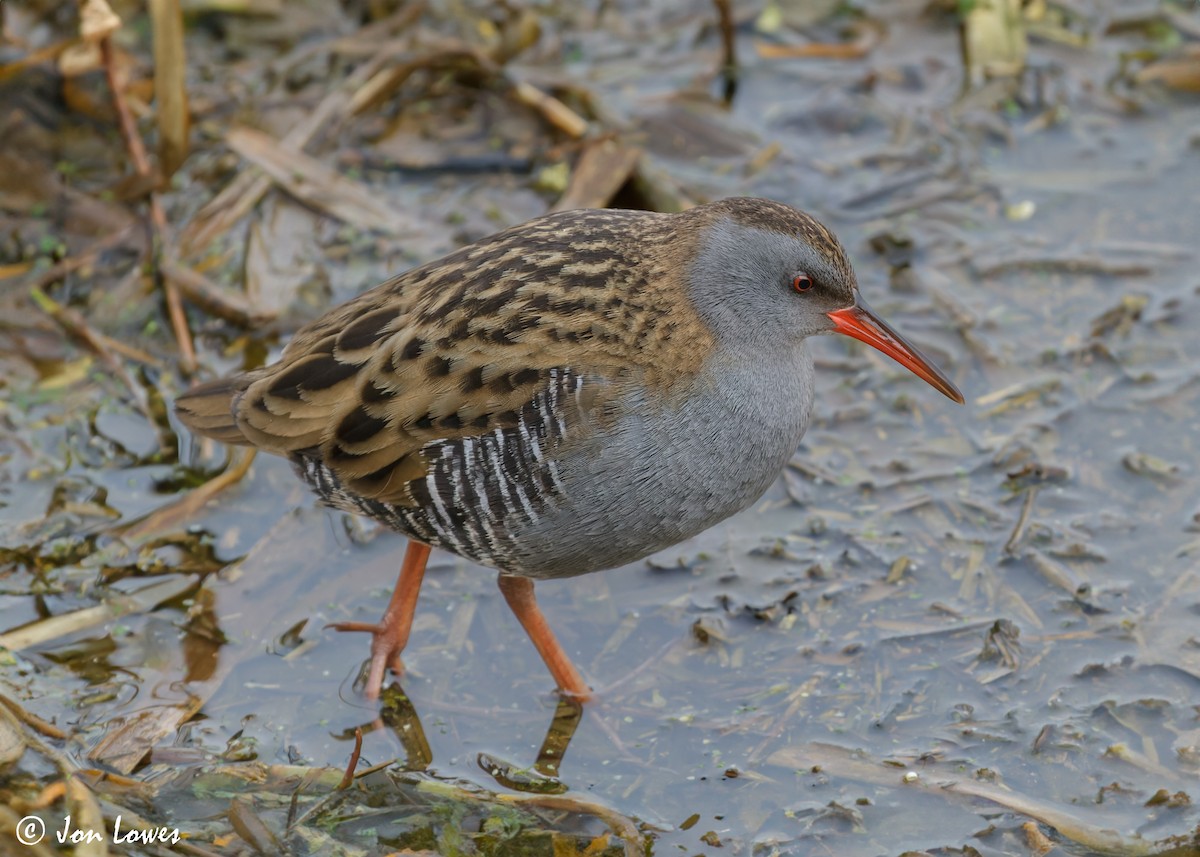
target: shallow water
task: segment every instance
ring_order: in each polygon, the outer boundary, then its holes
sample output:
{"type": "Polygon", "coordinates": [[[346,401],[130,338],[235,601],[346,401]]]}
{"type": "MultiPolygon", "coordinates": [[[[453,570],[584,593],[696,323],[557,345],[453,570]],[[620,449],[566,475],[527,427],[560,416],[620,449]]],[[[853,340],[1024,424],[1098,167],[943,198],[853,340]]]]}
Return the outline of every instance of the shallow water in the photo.
{"type": "MultiPolygon", "coordinates": [[[[569,793],[605,805],[643,825],[658,852],[894,854],[971,847],[982,853],[1027,853],[1020,809],[945,787],[961,777],[1149,843],[1197,829],[1200,813],[1191,802],[1145,805],[1159,789],[1196,798],[1200,759],[1200,494],[1194,481],[1200,464],[1200,295],[1195,238],[1200,228],[1200,103],[1184,95],[1138,90],[1135,114],[1104,89],[1132,35],[1102,37],[1086,49],[1034,41],[1031,57],[1045,99],[961,97],[955,29],[901,3],[868,5],[888,36],[862,61],[758,60],[748,29],[738,45],[746,67],[719,152],[659,151],[663,163],[700,195],[770,195],[816,213],[843,238],[869,302],[948,371],[968,400],[958,408],[881,356],[846,340],[820,340],[817,416],[789,471],[754,508],[648,562],[584,578],[538,584],[540,603],[600,696],[580,720],[556,774],[569,793]],[[756,173],[744,166],[769,141],[781,152],[756,173]],[[859,752],[860,769],[826,746],[859,752]]],[[[435,551],[400,682],[412,711],[384,728],[352,685],[368,641],[322,627],[331,621],[373,621],[383,609],[404,549],[403,539],[317,507],[283,462],[259,457],[246,479],[195,514],[171,538],[129,557],[103,532],[166,504],[176,466],[151,459],[157,436],[130,408],[91,389],[45,392],[28,376],[9,384],[4,414],[25,452],[8,457],[0,528],[11,562],[0,605],[3,630],[153,585],[155,605],[19,651],[0,681],[30,710],[76,731],[71,755],[121,759],[105,742],[195,694],[204,700],[196,718],[151,737],[150,780],[175,767],[236,760],[344,766],[358,725],[366,728],[362,757],[502,791],[491,766],[531,767],[555,716],[551,681],[497,592],[491,572],[435,551]]],[[[575,32],[589,83],[621,110],[651,115],[714,56],[685,47],[697,26],[664,13],[627,13],[602,40],[575,32]],[[621,43],[643,64],[631,89],[631,60],[621,43]]],[[[508,196],[507,223],[535,214],[520,177],[468,176],[385,187],[393,199],[438,198],[441,209],[508,196]]],[[[328,272],[338,298],[381,274],[382,261],[328,272]]],[[[220,451],[185,445],[185,460],[215,467],[220,451]]],[[[410,253],[427,259],[454,243],[445,234],[410,253]]],[[[1092,26],[1120,4],[1093,4],[1092,26]]],[[[173,818],[190,821],[182,798],[173,818]]]]}

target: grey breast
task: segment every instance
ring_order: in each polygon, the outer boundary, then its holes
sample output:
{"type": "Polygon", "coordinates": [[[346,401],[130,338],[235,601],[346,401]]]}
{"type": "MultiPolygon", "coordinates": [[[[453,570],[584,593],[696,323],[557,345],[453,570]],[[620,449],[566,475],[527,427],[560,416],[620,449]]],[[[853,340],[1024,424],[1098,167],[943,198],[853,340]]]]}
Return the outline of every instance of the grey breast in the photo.
{"type": "Polygon", "coordinates": [[[619,416],[607,431],[593,435],[584,451],[571,443],[573,455],[558,462],[561,491],[532,525],[514,530],[516,562],[503,570],[538,578],[570,576],[626,564],[692,536],[750,505],[764,493],[794,452],[809,422],[813,392],[811,357],[800,344],[782,362],[766,366],[760,354],[724,354],[719,365],[702,374],[688,395],[666,404],[649,400],[645,388],[631,387],[619,416]]]}
{"type": "Polygon", "coordinates": [[[508,573],[538,578],[571,576],[626,564],[694,535],[752,504],[771,484],[794,451],[807,426],[812,406],[812,361],[802,344],[783,359],[765,365],[761,354],[723,353],[720,363],[703,372],[685,396],[653,402],[643,386],[629,383],[603,421],[577,413],[586,383],[605,383],[565,369],[554,372],[549,385],[521,412],[519,424],[481,436],[431,443],[422,450],[430,466],[425,479],[414,483],[415,506],[396,506],[362,498],[342,491],[334,475],[317,460],[297,459],[296,471],[331,506],[373,518],[412,537],[508,573]]]}

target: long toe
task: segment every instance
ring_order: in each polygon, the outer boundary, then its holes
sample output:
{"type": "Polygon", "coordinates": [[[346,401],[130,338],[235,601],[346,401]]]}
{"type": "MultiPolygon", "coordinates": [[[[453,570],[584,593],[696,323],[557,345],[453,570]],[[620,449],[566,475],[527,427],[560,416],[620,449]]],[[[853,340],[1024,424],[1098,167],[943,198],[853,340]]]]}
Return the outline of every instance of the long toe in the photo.
{"type": "Polygon", "coordinates": [[[394,673],[400,675],[404,671],[400,657],[402,646],[397,645],[395,637],[387,633],[387,629],[381,629],[372,640],[370,665],[364,691],[366,698],[373,701],[378,699],[381,692],[386,671],[390,665],[394,673]]]}
{"type": "Polygon", "coordinates": [[[350,622],[339,622],[337,623],[331,623],[325,626],[340,632],[366,632],[374,634],[378,634],[381,630],[382,626],[376,623],[350,622]]]}
{"type": "Polygon", "coordinates": [[[371,655],[364,691],[366,698],[373,701],[379,698],[386,672],[389,666],[397,676],[403,673],[403,665],[401,655],[406,640],[402,639],[400,631],[394,625],[353,622],[341,622],[326,626],[338,631],[353,632],[367,632],[372,634],[371,655]]]}

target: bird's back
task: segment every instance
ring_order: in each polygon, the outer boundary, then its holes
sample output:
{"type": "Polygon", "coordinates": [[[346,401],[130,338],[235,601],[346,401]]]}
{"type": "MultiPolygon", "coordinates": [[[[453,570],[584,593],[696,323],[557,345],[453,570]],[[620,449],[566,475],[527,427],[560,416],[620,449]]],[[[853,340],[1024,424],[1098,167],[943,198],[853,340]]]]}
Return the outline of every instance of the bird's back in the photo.
{"type": "MultiPolygon", "coordinates": [[[[496,234],[363,293],[299,330],[274,365],[197,387],[176,399],[180,419],[197,433],[287,456],[303,479],[330,505],[377,519],[415,538],[512,573],[543,577],[576,574],[622,564],[686,538],[752,503],[774,479],[805,431],[812,402],[812,362],[796,337],[774,340],[769,355],[753,344],[754,322],[737,316],[719,341],[708,310],[693,299],[692,264],[711,224],[732,218],[815,230],[811,217],[763,200],[729,200],[674,215],[612,210],[559,212],[496,234]]],[[[719,287],[724,275],[707,269],[708,282],[719,287]]],[[[741,273],[737,247],[727,263],[741,273]]]]}
{"type": "Polygon", "coordinates": [[[528,531],[566,502],[561,467],[603,448],[632,390],[664,408],[679,400],[711,349],[712,335],[693,309],[671,296],[683,290],[678,253],[694,233],[686,216],[620,211],[578,211],[545,216],[468,246],[440,260],[405,273],[336,308],[298,331],[274,365],[198,386],[177,398],[177,414],[192,431],[228,443],[248,445],[292,459],[300,476],[331,506],[373,516],[415,537],[492,565],[513,565],[513,533],[528,531]]]}

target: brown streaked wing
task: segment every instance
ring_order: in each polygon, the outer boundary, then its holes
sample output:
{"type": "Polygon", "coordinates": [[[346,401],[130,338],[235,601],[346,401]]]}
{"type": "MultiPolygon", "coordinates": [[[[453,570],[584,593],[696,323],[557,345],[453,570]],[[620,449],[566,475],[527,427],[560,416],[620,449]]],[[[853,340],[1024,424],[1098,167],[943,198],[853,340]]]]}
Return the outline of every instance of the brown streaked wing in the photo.
{"type": "Polygon", "coordinates": [[[428,471],[421,450],[433,442],[480,436],[518,423],[518,417],[546,387],[552,372],[568,370],[598,380],[636,375],[647,390],[665,395],[685,387],[713,346],[713,334],[684,296],[685,260],[698,233],[690,214],[670,215],[611,210],[564,212],[543,217],[469,245],[444,258],[398,276],[326,314],[295,334],[276,364],[241,377],[232,404],[235,426],[221,425],[223,439],[240,432],[245,441],[272,453],[320,459],[349,490],[369,499],[401,504],[414,502],[407,484],[428,471]]]}
{"type": "Polygon", "coordinates": [[[369,499],[404,505],[414,502],[408,483],[427,471],[421,448],[435,442],[482,435],[517,424],[519,415],[546,389],[553,371],[576,367],[591,377],[616,377],[639,360],[636,338],[653,326],[620,317],[636,260],[624,252],[616,216],[591,212],[527,224],[519,242],[499,236],[468,247],[432,266],[419,268],[362,295],[297,333],[276,365],[260,370],[236,404],[236,421],[248,442],[275,453],[317,455],[349,490],[369,499]],[[587,219],[588,248],[571,238],[581,219],[587,219]],[[578,259],[575,270],[563,260],[568,254],[578,259]],[[587,249],[604,242],[604,252],[587,249]]]}

